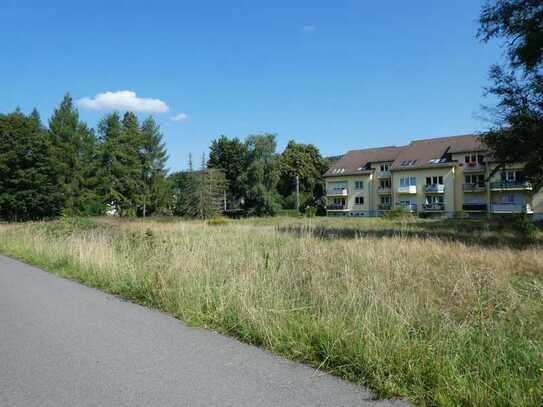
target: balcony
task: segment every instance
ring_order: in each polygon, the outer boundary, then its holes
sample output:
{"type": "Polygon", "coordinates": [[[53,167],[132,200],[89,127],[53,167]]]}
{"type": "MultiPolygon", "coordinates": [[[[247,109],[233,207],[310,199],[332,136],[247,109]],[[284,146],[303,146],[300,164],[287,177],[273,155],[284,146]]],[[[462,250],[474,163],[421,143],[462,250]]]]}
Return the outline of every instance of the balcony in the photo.
{"type": "Polygon", "coordinates": [[[473,212],[480,211],[487,211],[487,204],[485,203],[464,203],[463,206],[463,210],[466,211],[475,211],[473,212]]]}
{"type": "Polygon", "coordinates": [[[502,181],[498,182],[490,182],[490,189],[494,191],[511,190],[532,190],[532,184],[526,181],[502,181]]]}
{"type": "Polygon", "coordinates": [[[485,168],[484,164],[479,163],[475,162],[470,162],[472,163],[465,163],[463,167],[465,173],[477,173],[484,172],[485,168]]]}
{"type": "Polygon", "coordinates": [[[416,185],[411,185],[409,186],[399,186],[398,189],[398,193],[411,194],[415,194],[417,193],[417,189],[416,185]]]}
{"type": "Polygon", "coordinates": [[[494,213],[525,213],[529,214],[533,213],[533,211],[530,204],[506,203],[493,203],[491,206],[491,211],[494,213]]]}
{"type": "Polygon", "coordinates": [[[445,210],[445,206],[444,203],[432,203],[430,204],[423,204],[423,210],[426,212],[436,212],[443,211],[445,210]]]}
{"type": "Polygon", "coordinates": [[[378,189],[378,193],[381,194],[391,194],[392,190],[391,191],[391,187],[379,187],[378,189]]]}
{"type": "Polygon", "coordinates": [[[346,196],[348,195],[348,191],[347,188],[339,187],[335,187],[337,188],[328,188],[326,192],[328,196],[346,196]]]}
{"type": "Polygon", "coordinates": [[[468,184],[463,184],[463,188],[464,192],[482,192],[486,191],[486,184],[484,183],[472,183],[468,184]]]}
{"type": "Polygon", "coordinates": [[[387,178],[391,178],[391,171],[389,170],[387,171],[377,171],[377,175],[376,173],[377,178],[382,178],[380,179],[387,178]]]}
{"type": "Polygon", "coordinates": [[[337,211],[348,210],[347,205],[345,204],[330,204],[325,208],[328,210],[333,211],[337,211]]]}
{"type": "Polygon", "coordinates": [[[378,206],[378,210],[390,210],[392,206],[391,204],[379,204],[378,206]]]}
{"type": "Polygon", "coordinates": [[[431,184],[429,185],[425,185],[424,188],[424,192],[427,193],[444,193],[445,191],[445,186],[442,184],[431,184]]]}

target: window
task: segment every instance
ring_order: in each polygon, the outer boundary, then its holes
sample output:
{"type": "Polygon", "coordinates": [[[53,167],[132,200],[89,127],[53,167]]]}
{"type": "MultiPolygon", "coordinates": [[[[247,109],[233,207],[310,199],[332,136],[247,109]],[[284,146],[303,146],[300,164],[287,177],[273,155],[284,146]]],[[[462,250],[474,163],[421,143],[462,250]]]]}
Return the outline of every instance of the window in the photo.
{"type": "Polygon", "coordinates": [[[431,183],[431,177],[426,177],[426,185],[431,185],[432,181],[431,183]]]}
{"type": "Polygon", "coordinates": [[[386,196],[381,196],[380,200],[382,205],[390,205],[391,201],[391,197],[388,195],[384,195],[386,196]]]}
{"type": "Polygon", "coordinates": [[[468,184],[483,184],[485,183],[485,179],[484,175],[469,175],[465,176],[465,183],[468,184]]]}
{"type": "Polygon", "coordinates": [[[355,197],[355,204],[358,205],[363,205],[364,203],[364,197],[360,196],[356,196],[358,197],[355,197]]]}
{"type": "Polygon", "coordinates": [[[380,167],[380,171],[383,172],[389,171],[389,164],[381,164],[380,167]]]}
{"type": "Polygon", "coordinates": [[[407,177],[403,178],[400,178],[400,185],[401,187],[416,186],[416,177],[407,177]]]}
{"type": "Polygon", "coordinates": [[[340,205],[344,206],[345,204],[345,198],[334,198],[334,204],[336,205],[340,205]]]}
{"type": "Polygon", "coordinates": [[[427,196],[426,199],[426,204],[440,204],[444,203],[444,199],[443,196],[439,195],[433,195],[431,196],[427,196]]]}
{"type": "Polygon", "coordinates": [[[390,188],[391,186],[391,180],[380,180],[380,188],[390,188]]]}
{"type": "Polygon", "coordinates": [[[484,162],[484,156],[482,155],[477,155],[477,161],[479,164],[483,164],[484,162]]]}
{"type": "Polygon", "coordinates": [[[514,204],[515,203],[519,200],[515,194],[505,194],[502,199],[502,203],[514,204]]]}
{"type": "Polygon", "coordinates": [[[363,189],[363,181],[355,181],[355,189],[363,189]]]}

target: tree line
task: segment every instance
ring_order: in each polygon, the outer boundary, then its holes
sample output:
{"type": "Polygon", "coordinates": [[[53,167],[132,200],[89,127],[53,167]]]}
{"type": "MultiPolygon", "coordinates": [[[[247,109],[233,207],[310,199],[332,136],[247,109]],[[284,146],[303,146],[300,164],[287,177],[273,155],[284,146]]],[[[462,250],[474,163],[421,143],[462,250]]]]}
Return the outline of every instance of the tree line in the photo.
{"type": "Polygon", "coordinates": [[[67,93],[45,127],[36,108],[28,116],[18,109],[10,114],[0,114],[0,220],[23,221],[57,217],[61,215],[74,216],[113,214],[127,216],[171,215],[206,218],[225,211],[249,215],[273,215],[282,209],[305,208],[309,206],[324,210],[324,173],[329,165],[314,145],[289,142],[282,154],[277,152],[277,143],[275,134],[250,135],[244,140],[221,136],[211,143],[209,157],[203,156],[199,165],[195,169],[190,155],[187,170],[169,174],[166,166],[168,155],[159,127],[151,116],[141,122],[133,112],[111,113],[102,118],[94,130],[82,122],[71,97],[67,93]],[[297,178],[299,182],[299,200],[296,196],[297,178]]]}

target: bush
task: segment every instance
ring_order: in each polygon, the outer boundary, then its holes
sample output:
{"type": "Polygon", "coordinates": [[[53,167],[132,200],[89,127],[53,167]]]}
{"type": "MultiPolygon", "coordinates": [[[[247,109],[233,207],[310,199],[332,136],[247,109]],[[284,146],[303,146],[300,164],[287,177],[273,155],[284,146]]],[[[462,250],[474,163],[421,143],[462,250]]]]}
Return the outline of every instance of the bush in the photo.
{"type": "Polygon", "coordinates": [[[406,210],[407,209],[402,206],[397,206],[387,212],[386,210],[383,216],[386,219],[396,219],[403,218],[408,216],[412,216],[411,213],[406,210]]]}
{"type": "Polygon", "coordinates": [[[519,214],[514,216],[512,226],[515,231],[524,238],[531,240],[535,238],[537,234],[538,228],[526,214],[519,214]]]}

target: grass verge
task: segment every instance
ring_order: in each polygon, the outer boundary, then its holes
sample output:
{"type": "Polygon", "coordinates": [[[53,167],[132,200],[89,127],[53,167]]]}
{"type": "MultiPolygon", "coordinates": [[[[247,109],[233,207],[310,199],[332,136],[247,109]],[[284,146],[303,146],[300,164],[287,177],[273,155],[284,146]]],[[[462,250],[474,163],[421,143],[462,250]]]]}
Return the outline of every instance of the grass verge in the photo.
{"type": "Polygon", "coordinates": [[[0,251],[88,285],[170,313],[192,325],[208,327],[363,384],[369,385],[379,397],[403,396],[420,405],[539,406],[543,397],[543,263],[541,235],[525,242],[503,224],[407,220],[399,221],[374,220],[292,219],[238,220],[212,225],[202,222],[125,222],[108,219],[98,219],[0,225],[0,251]]]}

